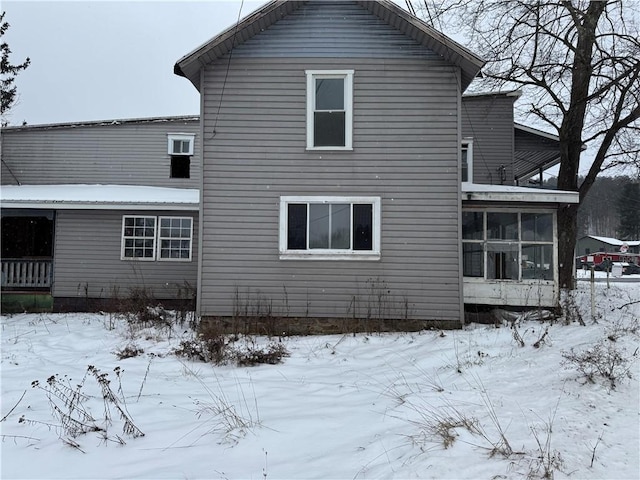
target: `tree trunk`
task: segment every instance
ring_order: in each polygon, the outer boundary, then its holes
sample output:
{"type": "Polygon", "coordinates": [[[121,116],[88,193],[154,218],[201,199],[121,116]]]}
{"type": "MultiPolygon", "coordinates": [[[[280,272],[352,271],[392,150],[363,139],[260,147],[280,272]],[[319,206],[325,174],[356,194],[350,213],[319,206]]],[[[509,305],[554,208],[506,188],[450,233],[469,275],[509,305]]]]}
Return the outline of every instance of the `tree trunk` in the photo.
{"type": "Polygon", "coordinates": [[[578,205],[571,205],[564,205],[559,208],[557,213],[558,231],[558,243],[559,285],[561,289],[574,289],[574,261],[577,227],[577,221],[578,205]]]}

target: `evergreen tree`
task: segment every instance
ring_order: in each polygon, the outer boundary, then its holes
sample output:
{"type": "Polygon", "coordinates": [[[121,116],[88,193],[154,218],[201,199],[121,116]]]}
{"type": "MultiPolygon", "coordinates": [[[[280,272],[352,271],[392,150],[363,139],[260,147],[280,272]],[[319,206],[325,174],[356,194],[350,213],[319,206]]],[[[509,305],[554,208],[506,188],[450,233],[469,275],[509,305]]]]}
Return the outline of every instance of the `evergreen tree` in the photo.
{"type": "Polygon", "coordinates": [[[620,223],[618,233],[618,238],[622,240],[640,240],[640,182],[630,183],[624,186],[618,199],[617,204],[618,213],[620,218],[620,223]]]}
{"type": "MultiPolygon", "coordinates": [[[[0,63],[0,72],[2,76],[0,83],[1,96],[0,107],[0,115],[4,115],[11,107],[15,103],[17,89],[14,83],[16,75],[29,66],[30,62],[30,58],[26,58],[24,62],[20,64],[11,64],[9,57],[11,51],[6,41],[2,41],[0,45],[0,52],[1,56],[0,63]]],[[[0,38],[2,38],[10,25],[4,19],[6,11],[0,14],[0,38]]]]}

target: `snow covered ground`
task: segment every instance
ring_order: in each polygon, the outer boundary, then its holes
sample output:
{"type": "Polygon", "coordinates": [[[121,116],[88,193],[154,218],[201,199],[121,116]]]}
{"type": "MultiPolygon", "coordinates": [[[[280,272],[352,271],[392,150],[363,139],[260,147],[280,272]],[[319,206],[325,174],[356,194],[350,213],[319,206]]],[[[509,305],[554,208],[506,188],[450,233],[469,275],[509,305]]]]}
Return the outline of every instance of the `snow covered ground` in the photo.
{"type": "Polygon", "coordinates": [[[595,322],[591,317],[588,282],[581,282],[575,302],[586,325],[582,327],[576,319],[551,323],[520,319],[513,326],[471,325],[462,330],[396,334],[367,334],[270,339],[284,344],[291,355],[280,364],[250,367],[216,366],[175,356],[171,351],[193,334],[186,329],[138,329],[107,315],[18,315],[1,317],[1,478],[74,479],[300,479],[436,478],[477,479],[543,478],[547,470],[557,479],[637,479],[640,471],[639,360],[640,284],[632,283],[596,284],[598,298],[595,322]],[[614,383],[595,372],[591,383],[585,376],[591,367],[609,371],[613,364],[614,383]],[[65,415],[71,411],[74,419],[95,430],[72,437],[81,427],[65,415]],[[145,352],[120,360],[116,354],[128,347],[145,352]],[[565,357],[582,358],[579,364],[565,357]]]}

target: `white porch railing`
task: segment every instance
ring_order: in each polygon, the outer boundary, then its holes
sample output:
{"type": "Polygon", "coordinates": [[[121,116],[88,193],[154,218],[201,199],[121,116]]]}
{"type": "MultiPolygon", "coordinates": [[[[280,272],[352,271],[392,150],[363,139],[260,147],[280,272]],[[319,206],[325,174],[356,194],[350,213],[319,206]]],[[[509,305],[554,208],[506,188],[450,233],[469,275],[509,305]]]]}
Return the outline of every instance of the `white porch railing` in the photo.
{"type": "Polygon", "coordinates": [[[50,260],[5,259],[2,259],[1,266],[1,286],[9,288],[13,287],[34,288],[47,288],[51,287],[52,261],[50,260]]]}

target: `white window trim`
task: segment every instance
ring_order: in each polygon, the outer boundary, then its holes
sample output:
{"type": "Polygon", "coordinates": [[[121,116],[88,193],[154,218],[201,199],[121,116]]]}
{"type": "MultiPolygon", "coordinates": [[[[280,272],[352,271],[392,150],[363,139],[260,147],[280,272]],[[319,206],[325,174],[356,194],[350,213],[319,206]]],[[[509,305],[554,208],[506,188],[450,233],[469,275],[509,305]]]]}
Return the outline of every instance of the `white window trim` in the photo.
{"type": "Polygon", "coordinates": [[[191,262],[193,258],[193,235],[194,221],[193,217],[187,216],[167,216],[139,215],[123,215],[122,219],[121,242],[121,260],[126,261],[141,261],[148,262],[152,261],[173,262],[191,262]],[[161,258],[161,239],[166,238],[161,236],[160,227],[161,219],[191,219],[190,237],[189,258],[161,258]],[[153,257],[125,257],[125,218],[151,218],[155,220],[153,243],[153,257]]]}
{"type": "Polygon", "coordinates": [[[381,256],[381,197],[341,196],[281,196],[280,200],[279,229],[279,254],[281,260],[379,260],[381,256]],[[300,251],[287,250],[288,228],[287,206],[291,203],[338,203],[361,204],[371,204],[373,208],[372,215],[372,250],[328,250],[324,249],[300,251]]]}
{"type": "Polygon", "coordinates": [[[187,133],[168,133],[167,136],[168,142],[167,146],[169,155],[193,156],[194,152],[195,134],[187,133]],[[188,153],[173,153],[173,143],[175,140],[182,141],[186,140],[189,141],[189,149],[188,153]]]}
{"type": "Polygon", "coordinates": [[[184,216],[186,217],[170,216],[159,216],[157,220],[157,260],[164,262],[192,262],[193,240],[193,224],[194,222],[192,217],[184,216]],[[163,258],[161,255],[161,240],[165,239],[182,240],[185,238],[176,239],[178,238],[164,237],[161,236],[161,223],[163,219],[179,219],[181,220],[186,219],[190,219],[189,254],[189,258],[163,258]]]}
{"type": "Polygon", "coordinates": [[[353,80],[354,70],[305,70],[307,81],[307,150],[352,150],[353,134],[353,80]],[[344,98],[345,120],[345,146],[314,146],[314,122],[315,100],[315,92],[314,81],[318,78],[339,78],[344,79],[344,98]]]}
{"type": "Polygon", "coordinates": [[[467,150],[467,179],[461,181],[466,182],[473,183],[473,138],[463,138],[461,145],[461,151],[465,146],[467,150]]]}
{"type": "Polygon", "coordinates": [[[158,224],[157,216],[141,215],[123,215],[122,219],[121,242],[121,260],[128,261],[135,261],[150,262],[156,260],[157,250],[158,224]],[[125,222],[127,218],[137,218],[154,219],[155,223],[154,225],[153,250],[153,257],[125,257],[125,238],[132,238],[130,237],[125,237],[125,222]]]}

